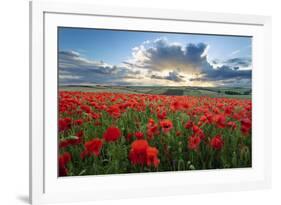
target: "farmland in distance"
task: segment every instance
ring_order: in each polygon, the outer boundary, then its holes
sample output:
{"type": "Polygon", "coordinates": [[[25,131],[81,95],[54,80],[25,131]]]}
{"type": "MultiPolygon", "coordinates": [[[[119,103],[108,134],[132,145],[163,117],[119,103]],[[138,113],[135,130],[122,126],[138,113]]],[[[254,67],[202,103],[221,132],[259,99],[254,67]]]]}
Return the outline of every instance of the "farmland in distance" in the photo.
{"type": "Polygon", "coordinates": [[[243,98],[250,99],[252,92],[251,88],[231,87],[199,87],[181,86],[183,87],[175,86],[146,86],[124,86],[92,85],[64,85],[59,87],[59,90],[64,91],[70,91],[93,92],[107,92],[118,93],[141,94],[165,95],[174,96],[199,96],[220,97],[239,98],[243,98]]]}

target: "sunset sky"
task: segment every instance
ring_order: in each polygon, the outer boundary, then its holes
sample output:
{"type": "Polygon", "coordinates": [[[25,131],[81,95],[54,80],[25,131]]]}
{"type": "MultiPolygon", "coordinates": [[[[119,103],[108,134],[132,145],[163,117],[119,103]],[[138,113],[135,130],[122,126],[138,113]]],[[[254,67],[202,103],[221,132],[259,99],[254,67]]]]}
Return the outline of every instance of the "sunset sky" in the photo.
{"type": "Polygon", "coordinates": [[[229,86],[251,87],[252,66],[251,37],[208,35],[180,34],[171,33],[124,31],[102,30],[95,29],[63,28],[59,28],[59,60],[59,84],[77,85],[82,84],[125,85],[156,86],[229,86]]]}

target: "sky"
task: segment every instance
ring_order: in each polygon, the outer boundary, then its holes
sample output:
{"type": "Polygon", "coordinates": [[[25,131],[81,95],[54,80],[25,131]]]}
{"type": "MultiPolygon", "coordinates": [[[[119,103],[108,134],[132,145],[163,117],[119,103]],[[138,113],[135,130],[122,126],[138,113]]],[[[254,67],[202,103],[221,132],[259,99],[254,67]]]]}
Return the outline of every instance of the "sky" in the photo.
{"type": "Polygon", "coordinates": [[[104,85],[129,86],[195,86],[212,87],[217,86],[238,87],[251,87],[252,63],[252,37],[236,36],[209,35],[155,32],[128,31],[97,29],[75,28],[59,27],[58,47],[59,85],[93,85],[97,84],[104,85]]]}

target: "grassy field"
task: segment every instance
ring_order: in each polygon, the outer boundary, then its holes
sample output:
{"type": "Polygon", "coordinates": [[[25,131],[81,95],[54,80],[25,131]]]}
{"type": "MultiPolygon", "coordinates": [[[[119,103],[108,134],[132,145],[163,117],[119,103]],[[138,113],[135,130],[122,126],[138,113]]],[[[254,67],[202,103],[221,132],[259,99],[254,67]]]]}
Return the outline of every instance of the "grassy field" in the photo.
{"type": "Polygon", "coordinates": [[[60,86],[58,90],[65,91],[71,91],[94,92],[108,92],[117,93],[140,94],[151,94],[175,96],[203,96],[218,97],[241,98],[251,98],[251,88],[247,88],[233,87],[232,88],[226,87],[179,87],[163,86],[159,87],[151,86],[60,86]]]}

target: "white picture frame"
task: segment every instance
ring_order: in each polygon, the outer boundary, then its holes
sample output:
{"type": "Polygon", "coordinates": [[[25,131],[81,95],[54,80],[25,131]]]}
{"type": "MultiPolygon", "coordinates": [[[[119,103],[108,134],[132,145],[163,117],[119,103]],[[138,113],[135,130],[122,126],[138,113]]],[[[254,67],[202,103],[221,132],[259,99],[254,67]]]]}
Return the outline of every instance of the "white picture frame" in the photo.
{"type": "Polygon", "coordinates": [[[181,10],[146,9],[100,6],[88,4],[35,1],[30,3],[30,134],[30,203],[39,204],[54,202],[67,202],[134,197],[156,196],[227,191],[234,191],[265,188],[271,187],[271,18],[262,16],[214,13],[202,12],[193,12],[181,10]],[[57,112],[56,108],[57,104],[57,54],[56,50],[57,34],[56,30],[58,26],[114,28],[121,29],[184,32],[196,33],[246,35],[253,36],[253,146],[253,167],[245,169],[192,171],[140,174],[135,174],[77,177],[58,178],[56,175],[57,171],[57,135],[57,112]]]}

